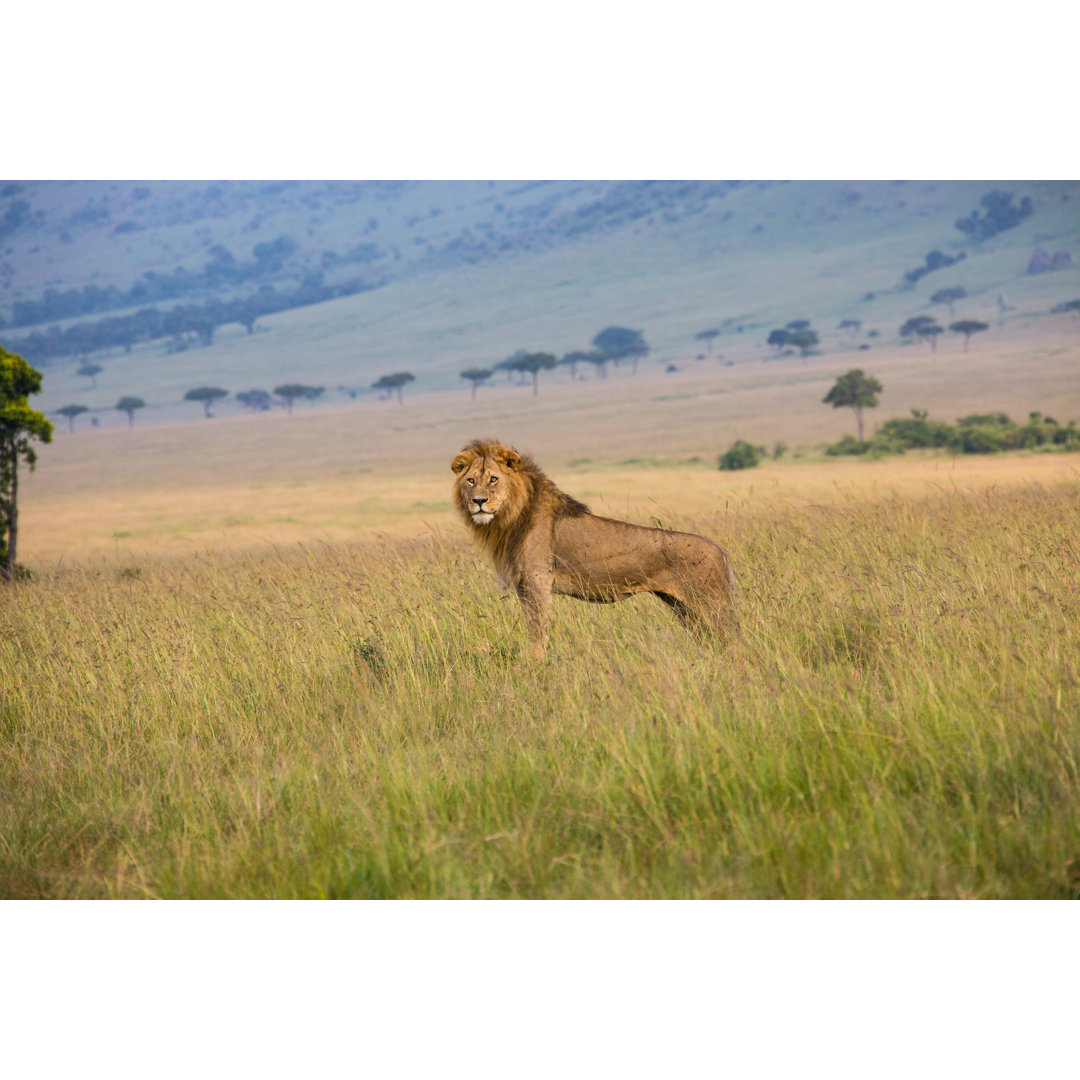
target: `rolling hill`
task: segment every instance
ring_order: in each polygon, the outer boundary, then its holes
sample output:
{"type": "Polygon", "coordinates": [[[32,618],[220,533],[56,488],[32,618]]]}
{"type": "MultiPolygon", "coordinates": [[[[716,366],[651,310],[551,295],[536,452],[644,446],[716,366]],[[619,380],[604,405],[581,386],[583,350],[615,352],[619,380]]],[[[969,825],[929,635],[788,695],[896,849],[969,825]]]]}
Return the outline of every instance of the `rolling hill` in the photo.
{"type": "MultiPolygon", "coordinates": [[[[226,182],[19,182],[0,183],[0,340],[38,364],[47,376],[38,408],[84,403],[102,426],[127,423],[113,406],[120,395],[138,395],[148,403],[138,420],[202,421],[202,411],[182,397],[192,386],[217,385],[234,392],[295,381],[326,388],[315,409],[348,403],[387,371],[415,373],[409,396],[460,389],[463,367],[490,366],[521,348],[557,353],[586,348],[602,327],[621,324],[641,330],[651,349],[641,374],[758,364],[765,380],[788,378],[765,341],[772,329],[806,318],[820,334],[819,354],[858,352],[860,363],[904,347],[898,327],[914,314],[931,314],[947,324],[950,313],[929,298],[942,287],[962,286],[967,293],[954,317],[987,320],[1014,339],[1021,325],[1035,339],[1069,317],[1049,314],[1054,305],[1080,295],[1080,184],[1023,182],[226,182]],[[67,330],[156,311],[213,309],[222,320],[259,296],[275,298],[247,329],[236,320],[212,326],[209,345],[191,327],[94,351],[56,354],[55,344],[67,330]],[[959,231],[957,220],[988,217],[979,200],[1003,188],[1031,213],[986,239],[959,231]],[[1042,273],[1026,272],[1037,251],[1074,255],[1042,273]],[[83,354],[104,368],[93,386],[76,372],[83,354]],[[709,350],[695,336],[707,328],[720,331],[709,350]]],[[[241,410],[231,397],[218,408],[222,416],[241,410]]],[[[569,379],[563,368],[547,381],[569,379]]]]}

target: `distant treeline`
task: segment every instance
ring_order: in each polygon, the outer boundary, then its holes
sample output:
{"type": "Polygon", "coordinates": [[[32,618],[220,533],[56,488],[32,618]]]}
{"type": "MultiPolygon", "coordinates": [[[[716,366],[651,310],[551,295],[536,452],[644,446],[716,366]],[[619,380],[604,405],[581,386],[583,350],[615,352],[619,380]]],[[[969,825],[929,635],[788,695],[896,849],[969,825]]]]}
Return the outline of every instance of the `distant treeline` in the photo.
{"type": "MultiPolygon", "coordinates": [[[[282,274],[287,260],[300,247],[294,238],[283,234],[273,241],[256,244],[253,250],[254,261],[240,262],[221,243],[209,248],[210,259],[201,272],[192,272],[179,265],[171,274],[148,271],[126,292],[114,286],[102,287],[91,283],[82,289],[47,289],[40,300],[15,300],[12,306],[13,326],[23,327],[227,289],[254,282],[264,282],[282,274]]],[[[350,263],[370,262],[377,256],[378,248],[372,243],[360,243],[343,254],[331,251],[322,252],[321,263],[324,270],[350,263]]],[[[302,281],[305,286],[322,284],[322,271],[314,270],[306,273],[302,281]]]]}
{"type": "Polygon", "coordinates": [[[46,332],[36,331],[23,339],[9,342],[8,347],[33,363],[68,357],[80,357],[106,348],[122,347],[129,351],[136,342],[172,337],[179,342],[194,334],[203,345],[210,345],[217,327],[236,322],[252,334],[257,317],[372,290],[378,286],[356,279],[334,286],[322,285],[320,274],[292,292],[280,293],[271,286],[264,286],[250,297],[229,301],[211,299],[202,304],[181,305],[164,312],[155,307],[144,308],[131,315],[75,324],[63,330],[53,325],[46,332]]]}

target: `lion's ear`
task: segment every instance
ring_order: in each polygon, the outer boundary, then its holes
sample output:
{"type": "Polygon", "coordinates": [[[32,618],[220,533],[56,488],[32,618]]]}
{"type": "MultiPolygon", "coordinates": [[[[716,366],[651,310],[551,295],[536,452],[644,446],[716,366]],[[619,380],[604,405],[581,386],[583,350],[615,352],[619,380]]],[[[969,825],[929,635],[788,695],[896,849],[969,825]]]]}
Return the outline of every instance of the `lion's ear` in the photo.
{"type": "Polygon", "coordinates": [[[466,469],[473,459],[472,453],[461,452],[454,457],[451,463],[451,469],[455,474],[459,474],[466,469]]]}
{"type": "Polygon", "coordinates": [[[508,449],[505,454],[503,460],[507,468],[512,469],[516,469],[520,463],[520,457],[515,451],[508,449]]]}

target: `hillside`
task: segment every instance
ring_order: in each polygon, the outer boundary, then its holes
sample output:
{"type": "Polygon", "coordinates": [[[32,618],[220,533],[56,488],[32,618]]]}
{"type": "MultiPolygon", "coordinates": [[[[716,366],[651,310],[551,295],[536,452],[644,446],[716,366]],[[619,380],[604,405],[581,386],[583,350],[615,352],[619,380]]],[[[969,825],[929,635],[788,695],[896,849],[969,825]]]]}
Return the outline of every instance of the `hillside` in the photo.
{"type": "MultiPolygon", "coordinates": [[[[326,388],[314,408],[347,402],[387,371],[411,371],[410,396],[460,388],[463,367],[494,364],[521,348],[556,353],[586,348],[599,329],[614,324],[640,329],[652,350],[641,371],[663,372],[670,366],[761,363],[777,355],[765,344],[771,329],[806,318],[820,335],[819,354],[861,351],[860,362],[907,344],[897,333],[906,318],[929,313],[948,323],[948,311],[928,298],[941,287],[962,286],[967,292],[954,317],[991,320],[995,333],[1026,325],[1034,337],[1069,318],[1049,315],[1053,305],[1080,295],[1080,184],[964,182],[466,182],[366,183],[21,182],[0,184],[0,340],[36,363],[47,374],[39,408],[83,403],[101,425],[127,423],[113,407],[121,395],[138,395],[148,404],[139,422],[201,420],[199,407],[182,401],[186,390],[209,383],[234,392],[295,381],[326,388]],[[103,349],[56,354],[62,334],[154,309],[164,328],[103,349]],[[981,199],[997,187],[1030,201],[1031,215],[986,240],[964,235],[953,223],[978,211],[981,199]],[[1028,263],[1039,249],[1075,256],[1072,265],[1029,275],[1028,263]],[[104,369],[92,385],[75,371],[84,355],[104,369]],[[910,281],[932,251],[951,264],[910,281]],[[707,328],[720,331],[709,350],[694,336],[707,328]],[[250,324],[220,321],[246,311],[250,324]],[[857,332],[837,328],[844,319],[860,322],[857,332]],[[252,315],[260,296],[270,313],[252,315]]],[[[241,411],[231,397],[217,408],[221,416],[241,411]]],[[[568,379],[563,368],[546,380],[568,379]]]]}

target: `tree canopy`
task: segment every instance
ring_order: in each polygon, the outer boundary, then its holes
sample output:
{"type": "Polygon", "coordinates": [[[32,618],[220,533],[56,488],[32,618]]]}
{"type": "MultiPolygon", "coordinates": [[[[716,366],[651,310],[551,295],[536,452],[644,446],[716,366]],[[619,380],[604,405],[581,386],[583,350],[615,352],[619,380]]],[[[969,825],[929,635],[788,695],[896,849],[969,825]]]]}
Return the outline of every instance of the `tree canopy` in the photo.
{"type": "Polygon", "coordinates": [[[265,410],[270,407],[272,400],[271,394],[261,389],[253,389],[248,391],[237,392],[234,396],[237,401],[246,408],[253,411],[265,410]]]}
{"type": "Polygon", "coordinates": [[[471,385],[471,397],[475,400],[477,388],[480,384],[491,378],[494,371],[490,368],[473,367],[460,372],[461,377],[470,381],[471,385]]]}
{"type": "Polygon", "coordinates": [[[75,418],[88,410],[88,407],[80,404],[70,404],[56,410],[57,414],[65,417],[69,423],[69,432],[73,432],[73,423],[75,418]]]}
{"type": "Polygon", "coordinates": [[[513,369],[519,371],[531,374],[533,382],[533,395],[538,394],[538,375],[540,371],[553,369],[558,363],[557,359],[553,354],[540,352],[526,353],[513,362],[513,369]]]}
{"type": "Polygon", "coordinates": [[[403,405],[403,387],[408,383],[415,380],[415,376],[408,372],[399,372],[381,376],[376,382],[372,384],[374,389],[397,393],[399,404],[403,405]]]}
{"type": "Polygon", "coordinates": [[[29,407],[28,397],[41,391],[41,374],[17,354],[10,353],[0,345],[0,577],[7,581],[15,580],[17,566],[18,510],[18,470],[21,459],[32,472],[36,461],[36,453],[31,440],[47,443],[52,440],[53,426],[43,414],[29,407]]]}
{"type": "Polygon", "coordinates": [[[611,360],[617,364],[623,359],[632,359],[636,373],[638,360],[649,353],[649,347],[645,341],[642,332],[623,327],[613,326],[604,329],[593,338],[592,346],[604,354],[606,360],[611,360]]]}
{"type": "Polygon", "coordinates": [[[713,328],[699,332],[695,336],[695,340],[705,341],[707,345],[708,351],[711,354],[713,342],[720,334],[720,329],[713,328]]]}
{"type": "Polygon", "coordinates": [[[937,304],[947,304],[951,316],[953,313],[955,302],[968,296],[966,290],[962,285],[940,289],[933,293],[931,297],[931,302],[937,304]]]}
{"type": "MultiPolygon", "coordinates": [[[[325,387],[314,387],[297,383],[291,383],[275,387],[273,393],[285,400],[288,414],[291,415],[294,402],[298,399],[303,398],[312,400],[324,393],[325,387]]],[[[258,403],[252,406],[245,400],[244,404],[249,407],[259,407],[258,403]]],[[[248,394],[259,394],[264,392],[258,391],[253,391],[248,394]]]]}
{"type": "Polygon", "coordinates": [[[987,330],[990,327],[988,323],[976,320],[961,320],[950,324],[949,330],[964,335],[964,351],[967,353],[971,336],[975,333],[987,330]]]}
{"type": "Polygon", "coordinates": [[[91,362],[85,362],[75,371],[79,375],[90,378],[92,387],[96,387],[96,376],[104,370],[102,366],[91,362]]]}
{"type": "Polygon", "coordinates": [[[129,421],[129,427],[133,427],[134,412],[138,409],[145,408],[145,402],[141,397],[133,396],[125,396],[120,398],[115,407],[116,410],[127,414],[129,421]]]}
{"type": "Polygon", "coordinates": [[[216,387],[200,387],[188,391],[184,396],[184,400],[196,401],[202,403],[206,418],[211,418],[210,406],[216,401],[227,396],[229,391],[216,387]]]}
{"type": "Polygon", "coordinates": [[[804,359],[808,356],[812,349],[819,345],[819,337],[816,331],[808,328],[800,328],[788,332],[787,343],[798,348],[804,359]]]}

